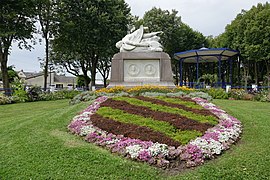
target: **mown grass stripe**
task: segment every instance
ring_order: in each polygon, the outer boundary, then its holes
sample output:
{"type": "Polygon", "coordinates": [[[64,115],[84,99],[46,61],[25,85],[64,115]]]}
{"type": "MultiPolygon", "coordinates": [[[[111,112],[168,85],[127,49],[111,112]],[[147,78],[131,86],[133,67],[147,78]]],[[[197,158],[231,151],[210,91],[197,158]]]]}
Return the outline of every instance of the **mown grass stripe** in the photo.
{"type": "Polygon", "coordinates": [[[189,108],[198,109],[200,110],[205,109],[203,107],[199,105],[194,102],[185,100],[181,98],[174,97],[174,98],[171,97],[159,96],[154,98],[161,100],[162,100],[169,103],[183,105],[189,108]]]}
{"type": "Polygon", "coordinates": [[[106,117],[120,122],[127,123],[135,124],[141,126],[145,126],[162,133],[166,135],[176,141],[180,142],[181,144],[185,144],[189,142],[190,140],[202,135],[200,132],[196,131],[187,131],[189,130],[183,131],[177,129],[173,126],[166,122],[158,121],[155,120],[151,118],[144,118],[144,117],[132,114],[126,113],[122,110],[114,109],[110,107],[100,107],[96,113],[104,117],[106,117]]]}
{"type": "Polygon", "coordinates": [[[168,106],[164,106],[141,100],[137,99],[135,98],[137,97],[114,97],[113,100],[125,101],[129,103],[134,105],[147,107],[151,109],[156,111],[160,111],[172,113],[181,115],[187,117],[187,118],[195,120],[202,123],[210,123],[208,124],[216,125],[218,122],[217,118],[216,118],[212,116],[207,116],[191,113],[193,112],[186,111],[182,109],[169,107],[168,106]]]}

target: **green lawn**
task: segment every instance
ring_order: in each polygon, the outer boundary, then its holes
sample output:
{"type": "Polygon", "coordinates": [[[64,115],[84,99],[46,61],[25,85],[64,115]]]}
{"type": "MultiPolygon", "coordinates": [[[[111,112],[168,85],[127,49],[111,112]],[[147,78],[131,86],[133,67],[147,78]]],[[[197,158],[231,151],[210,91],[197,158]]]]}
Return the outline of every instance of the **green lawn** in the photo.
{"type": "Polygon", "coordinates": [[[176,175],[168,175],[168,173],[153,167],[151,167],[146,164],[134,162],[112,154],[109,151],[85,142],[80,138],[68,133],[66,127],[74,115],[88,106],[85,104],[81,104],[69,107],[67,99],[59,101],[25,103],[0,106],[0,179],[106,179],[214,179],[265,179],[270,178],[270,103],[242,101],[214,100],[214,103],[220,106],[234,116],[241,120],[244,126],[244,130],[241,141],[235,146],[216,159],[208,162],[202,166],[194,169],[188,170],[176,175]]]}

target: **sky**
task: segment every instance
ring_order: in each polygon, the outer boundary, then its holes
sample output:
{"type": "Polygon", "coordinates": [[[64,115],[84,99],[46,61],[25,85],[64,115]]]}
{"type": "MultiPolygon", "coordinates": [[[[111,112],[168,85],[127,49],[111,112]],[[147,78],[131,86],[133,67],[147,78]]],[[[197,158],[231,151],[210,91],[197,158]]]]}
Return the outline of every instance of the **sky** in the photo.
{"type": "MultiPolygon", "coordinates": [[[[236,15],[240,13],[242,9],[249,10],[254,4],[255,6],[259,3],[270,2],[266,0],[125,0],[131,9],[131,13],[138,16],[142,18],[145,12],[149,11],[154,7],[160,8],[164,10],[170,10],[174,9],[178,11],[178,16],[181,16],[182,21],[187,24],[192,28],[202,33],[206,36],[212,35],[216,36],[224,32],[226,25],[231,23],[235,19],[236,15]]],[[[41,71],[40,67],[39,58],[44,58],[45,56],[44,44],[39,44],[35,45],[31,51],[24,50],[20,50],[14,43],[9,58],[8,65],[14,65],[16,70],[24,70],[24,72],[37,72],[41,71]]]]}

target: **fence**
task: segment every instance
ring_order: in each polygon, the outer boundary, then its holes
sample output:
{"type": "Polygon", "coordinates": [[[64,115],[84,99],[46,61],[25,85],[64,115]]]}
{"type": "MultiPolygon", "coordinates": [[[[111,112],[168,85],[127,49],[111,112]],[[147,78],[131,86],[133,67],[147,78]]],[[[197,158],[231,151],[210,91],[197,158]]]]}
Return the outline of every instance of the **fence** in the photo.
{"type": "Polygon", "coordinates": [[[11,88],[8,89],[0,88],[0,94],[3,93],[1,94],[11,95],[13,93],[13,89],[11,88]],[[5,90],[9,90],[7,92],[8,94],[5,93],[5,90]]]}

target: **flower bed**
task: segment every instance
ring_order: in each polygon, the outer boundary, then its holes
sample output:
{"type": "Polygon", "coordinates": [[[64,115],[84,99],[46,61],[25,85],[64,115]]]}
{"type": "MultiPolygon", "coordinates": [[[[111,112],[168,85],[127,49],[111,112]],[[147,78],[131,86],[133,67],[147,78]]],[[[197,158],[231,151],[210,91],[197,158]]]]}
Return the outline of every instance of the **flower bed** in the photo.
{"type": "Polygon", "coordinates": [[[93,125],[91,117],[99,108],[101,103],[105,102],[109,98],[107,97],[103,96],[98,98],[87,108],[78,115],[74,117],[68,127],[70,131],[77,135],[84,136],[85,140],[94,144],[105,147],[113,152],[117,153],[129,158],[145,162],[160,167],[166,168],[175,166],[179,164],[183,164],[187,167],[197,166],[203,163],[206,159],[210,159],[220,154],[224,150],[228,149],[230,145],[236,141],[240,136],[242,130],[240,121],[223,111],[213,104],[201,98],[192,98],[196,103],[215,114],[219,119],[219,123],[213,127],[208,129],[203,136],[199,137],[185,145],[181,145],[177,147],[150,141],[144,141],[110,133],[93,125]]]}

